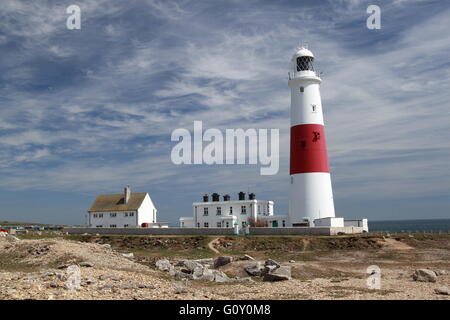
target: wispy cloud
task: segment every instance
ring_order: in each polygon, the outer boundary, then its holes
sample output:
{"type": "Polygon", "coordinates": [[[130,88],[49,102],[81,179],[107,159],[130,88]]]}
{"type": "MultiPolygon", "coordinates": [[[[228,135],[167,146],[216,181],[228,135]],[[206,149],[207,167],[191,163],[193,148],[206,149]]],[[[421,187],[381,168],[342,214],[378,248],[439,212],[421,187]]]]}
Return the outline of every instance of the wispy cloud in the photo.
{"type": "Polygon", "coordinates": [[[289,116],[290,95],[286,78],[291,54],[300,41],[308,42],[317,59],[317,67],[324,72],[322,92],[336,201],[352,199],[407,199],[413,197],[445,196],[450,192],[450,176],[444,169],[450,157],[448,88],[450,83],[448,18],[450,6],[438,1],[395,1],[379,3],[382,9],[382,30],[372,31],[365,28],[367,1],[282,2],[181,2],[151,1],[79,1],[82,12],[82,30],[72,31],[65,29],[65,3],[7,1],[0,14],[0,49],[2,53],[0,81],[0,188],[25,192],[29,190],[67,191],[95,195],[100,192],[117,192],[125,183],[154,193],[164,220],[175,221],[178,216],[190,214],[190,203],[204,192],[236,193],[251,187],[259,196],[275,200],[278,213],[287,211],[289,116]],[[178,127],[192,128],[193,120],[203,120],[205,127],[230,128],[280,128],[280,174],[270,177],[261,177],[256,166],[175,166],[170,162],[171,132],[178,127]],[[180,201],[170,201],[175,193],[180,201]]]}

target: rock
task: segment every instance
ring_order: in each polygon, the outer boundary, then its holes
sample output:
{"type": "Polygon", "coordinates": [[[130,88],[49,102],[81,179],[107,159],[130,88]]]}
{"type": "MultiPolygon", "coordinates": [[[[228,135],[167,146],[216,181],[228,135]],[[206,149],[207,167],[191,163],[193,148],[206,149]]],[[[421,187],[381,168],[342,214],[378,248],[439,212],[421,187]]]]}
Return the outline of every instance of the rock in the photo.
{"type": "Polygon", "coordinates": [[[185,288],[176,288],[175,290],[175,294],[184,294],[188,293],[188,290],[185,288]]]}
{"type": "Polygon", "coordinates": [[[412,276],[415,281],[428,282],[435,282],[437,281],[437,277],[435,272],[431,270],[425,269],[416,269],[414,272],[414,274],[412,276]]]}
{"type": "Polygon", "coordinates": [[[16,242],[21,240],[17,237],[13,235],[9,234],[7,234],[6,237],[7,240],[12,242],[16,242]]]}
{"type": "Polygon", "coordinates": [[[120,278],[114,276],[108,275],[100,275],[99,278],[99,280],[105,280],[120,281],[120,278]]]}
{"type": "Polygon", "coordinates": [[[437,270],[433,271],[435,272],[437,276],[439,276],[446,275],[447,273],[447,271],[445,270],[437,270]]]}
{"type": "Polygon", "coordinates": [[[244,267],[244,269],[249,275],[254,276],[261,276],[262,268],[261,263],[259,262],[253,262],[244,267]]]}
{"type": "Polygon", "coordinates": [[[68,268],[69,264],[62,264],[64,265],[60,265],[55,268],[59,269],[64,269],[68,268]]]}
{"type": "Polygon", "coordinates": [[[177,270],[175,270],[174,276],[178,278],[184,279],[193,280],[193,275],[189,273],[187,273],[177,270]]]}
{"type": "Polygon", "coordinates": [[[214,259],[212,258],[206,258],[202,259],[199,259],[191,260],[200,264],[204,267],[209,268],[213,266],[214,264],[214,259]]]}
{"type": "Polygon", "coordinates": [[[120,287],[120,288],[125,289],[132,289],[136,288],[136,285],[132,283],[124,283],[126,284],[122,284],[120,287]]]}
{"type": "Polygon", "coordinates": [[[245,254],[241,259],[242,260],[256,260],[254,258],[249,255],[245,254]]]}
{"type": "Polygon", "coordinates": [[[57,274],[53,271],[44,271],[42,272],[41,273],[41,278],[45,278],[54,276],[57,274]]]}
{"type": "Polygon", "coordinates": [[[122,256],[126,258],[133,259],[134,258],[134,254],[132,253],[123,253],[122,256]]]}
{"type": "Polygon", "coordinates": [[[202,267],[196,267],[192,272],[193,279],[199,279],[203,276],[204,268],[202,267]]]}
{"type": "Polygon", "coordinates": [[[291,267],[289,266],[281,266],[264,274],[264,275],[263,281],[280,281],[293,279],[291,277],[291,267]]]}
{"type": "Polygon", "coordinates": [[[272,259],[268,259],[266,260],[264,265],[267,266],[276,266],[277,268],[280,267],[280,264],[275,261],[272,259]]]}
{"type": "Polygon", "coordinates": [[[156,262],[155,264],[158,269],[162,271],[170,271],[173,267],[169,260],[165,259],[161,259],[157,261],[156,262]]]}
{"type": "Polygon", "coordinates": [[[295,260],[289,260],[289,263],[295,263],[295,260]]]}
{"type": "Polygon", "coordinates": [[[214,268],[217,268],[228,264],[232,262],[233,260],[234,259],[230,256],[220,256],[216,258],[214,262],[214,268]]]}
{"type": "Polygon", "coordinates": [[[214,276],[214,281],[219,283],[228,282],[230,281],[230,279],[226,274],[221,271],[215,270],[213,270],[214,276]]]}
{"type": "Polygon", "coordinates": [[[89,262],[82,262],[78,264],[80,265],[78,266],[83,267],[94,267],[94,264],[89,262]]]}
{"type": "Polygon", "coordinates": [[[192,272],[194,269],[199,267],[202,268],[204,267],[204,265],[194,260],[183,260],[182,262],[182,266],[183,266],[192,272]]]}
{"type": "Polygon", "coordinates": [[[213,270],[207,269],[203,269],[202,272],[201,276],[197,277],[197,279],[203,280],[214,281],[215,277],[213,270]]]}
{"type": "Polygon", "coordinates": [[[155,289],[156,287],[154,285],[146,284],[138,284],[138,288],[143,289],[155,289]]]}
{"type": "Polygon", "coordinates": [[[434,290],[436,294],[446,295],[450,295],[450,291],[448,287],[444,286],[440,287],[439,287],[435,289],[434,290]]]}
{"type": "Polygon", "coordinates": [[[231,281],[236,282],[244,282],[253,283],[255,282],[252,278],[248,277],[241,278],[238,277],[230,279],[231,281]]]}
{"type": "Polygon", "coordinates": [[[280,268],[275,265],[267,265],[269,266],[264,266],[263,270],[261,272],[261,276],[263,276],[268,273],[273,272],[275,269],[280,268]]]}

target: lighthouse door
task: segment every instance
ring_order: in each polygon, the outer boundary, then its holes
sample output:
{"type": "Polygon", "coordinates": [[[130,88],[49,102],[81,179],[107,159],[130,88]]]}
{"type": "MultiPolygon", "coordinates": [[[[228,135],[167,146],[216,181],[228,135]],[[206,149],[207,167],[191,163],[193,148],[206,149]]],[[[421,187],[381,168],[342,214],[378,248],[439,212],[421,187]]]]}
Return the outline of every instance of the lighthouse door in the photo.
{"type": "Polygon", "coordinates": [[[278,227],[278,221],[272,221],[272,227],[278,227]]]}

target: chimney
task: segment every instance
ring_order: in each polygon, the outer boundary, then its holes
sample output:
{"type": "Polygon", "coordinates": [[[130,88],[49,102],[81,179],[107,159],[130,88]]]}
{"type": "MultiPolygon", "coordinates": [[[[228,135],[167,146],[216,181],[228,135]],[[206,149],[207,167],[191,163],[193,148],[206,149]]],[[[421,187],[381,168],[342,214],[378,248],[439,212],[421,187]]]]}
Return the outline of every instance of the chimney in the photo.
{"type": "Polygon", "coordinates": [[[223,196],[224,201],[230,201],[230,196],[227,194],[223,196]]]}
{"type": "Polygon", "coordinates": [[[253,193],[249,193],[249,200],[255,200],[255,194],[253,193]]]}
{"type": "Polygon", "coordinates": [[[243,192],[239,192],[238,197],[239,195],[239,200],[245,200],[245,193],[243,192]]]}
{"type": "Polygon", "coordinates": [[[208,194],[205,194],[203,197],[203,202],[208,202],[209,201],[209,197],[208,194]]]}
{"type": "Polygon", "coordinates": [[[220,197],[218,193],[213,193],[212,196],[212,200],[213,202],[217,202],[221,200],[220,199],[219,197],[220,197]]]}
{"type": "Polygon", "coordinates": [[[131,189],[129,185],[124,188],[124,204],[127,204],[130,198],[131,194],[131,189]]]}

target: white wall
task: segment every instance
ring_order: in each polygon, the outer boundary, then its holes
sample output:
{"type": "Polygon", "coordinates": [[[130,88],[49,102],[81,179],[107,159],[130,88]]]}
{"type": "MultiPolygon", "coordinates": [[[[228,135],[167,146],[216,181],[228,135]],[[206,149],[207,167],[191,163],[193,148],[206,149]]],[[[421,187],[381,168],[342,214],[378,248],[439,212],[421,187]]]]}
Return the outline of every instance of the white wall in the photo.
{"type": "Polygon", "coordinates": [[[354,219],[349,220],[344,220],[344,226],[362,227],[364,232],[365,231],[368,232],[368,219],[354,219]]]}
{"type": "Polygon", "coordinates": [[[108,228],[112,225],[116,225],[117,228],[124,228],[127,223],[129,227],[137,227],[137,211],[113,211],[109,212],[93,212],[89,213],[90,217],[90,222],[89,227],[96,227],[101,224],[104,228],[108,228]],[[110,215],[115,213],[116,217],[113,217],[110,215]],[[95,219],[94,215],[98,215],[95,219]],[[103,217],[99,217],[99,215],[103,215],[103,217]],[[125,214],[128,213],[128,216],[125,214]]]}
{"type": "Polygon", "coordinates": [[[340,217],[326,217],[328,218],[316,219],[314,221],[314,226],[317,227],[344,227],[344,218],[340,217]]]}
{"type": "Polygon", "coordinates": [[[220,222],[222,227],[226,227],[225,221],[229,221],[229,228],[232,228],[234,223],[241,225],[243,221],[247,222],[249,217],[251,217],[256,220],[260,217],[270,216],[273,215],[273,208],[274,204],[273,201],[259,200],[238,200],[234,201],[204,202],[193,202],[193,226],[196,227],[200,222],[200,227],[204,227],[205,222],[208,223],[208,228],[214,228],[218,227],[218,222],[220,222]],[[246,214],[241,214],[241,207],[246,206],[246,214]],[[221,214],[217,216],[217,208],[221,207],[221,214]],[[208,215],[204,216],[204,208],[208,208],[208,215]],[[232,209],[232,213],[230,213],[230,206],[232,209]]]}
{"type": "Polygon", "coordinates": [[[153,223],[157,222],[156,217],[156,211],[157,211],[149,195],[147,193],[141,205],[138,210],[138,226],[141,226],[143,222],[144,223],[153,223]]]}

